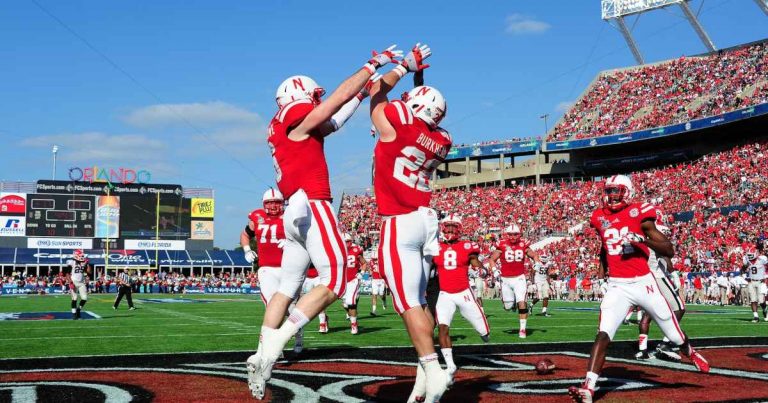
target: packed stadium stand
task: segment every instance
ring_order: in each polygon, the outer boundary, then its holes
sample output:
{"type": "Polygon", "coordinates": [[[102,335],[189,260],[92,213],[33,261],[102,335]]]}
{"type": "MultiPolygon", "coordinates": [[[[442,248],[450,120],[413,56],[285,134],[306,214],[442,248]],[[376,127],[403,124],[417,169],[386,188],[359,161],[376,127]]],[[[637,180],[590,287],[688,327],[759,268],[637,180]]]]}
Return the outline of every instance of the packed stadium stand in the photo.
{"type": "MultiPolygon", "coordinates": [[[[745,249],[768,239],[768,178],[763,174],[768,148],[767,142],[755,141],[717,153],[706,155],[695,161],[633,173],[632,178],[637,191],[636,199],[652,202],[664,210],[666,223],[672,227],[672,237],[677,251],[675,261],[689,271],[729,271],[738,269],[745,249]]],[[[597,266],[598,243],[595,236],[584,224],[591,213],[600,203],[601,180],[590,180],[507,187],[477,187],[470,189],[450,189],[437,192],[431,205],[443,214],[458,213],[464,217],[464,235],[482,243],[483,254],[488,254],[503,227],[513,222],[518,223],[529,239],[535,242],[550,237],[555,241],[543,247],[542,252],[552,257],[562,279],[569,276],[591,277],[597,266]]],[[[379,225],[374,196],[364,195],[344,195],[339,215],[343,225],[366,245],[374,244],[379,225]]]]}
{"type": "Polygon", "coordinates": [[[596,79],[548,134],[547,141],[556,141],[597,137],[665,126],[704,117],[712,116],[758,104],[768,102],[768,47],[765,41],[699,56],[685,57],[659,63],[603,72],[596,79]]]}

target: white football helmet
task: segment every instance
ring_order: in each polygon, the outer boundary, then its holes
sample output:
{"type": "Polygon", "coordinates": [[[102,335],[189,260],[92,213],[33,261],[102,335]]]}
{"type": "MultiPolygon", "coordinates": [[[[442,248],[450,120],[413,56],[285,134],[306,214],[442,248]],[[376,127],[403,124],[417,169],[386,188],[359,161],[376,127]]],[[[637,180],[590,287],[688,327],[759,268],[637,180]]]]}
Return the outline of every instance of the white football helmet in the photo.
{"type": "Polygon", "coordinates": [[[296,75],[288,78],[280,84],[276,92],[276,102],[280,108],[287,104],[296,100],[303,99],[310,99],[316,104],[320,104],[321,98],[325,93],[325,89],[321,87],[310,77],[301,75],[296,75]]]}
{"type": "Polygon", "coordinates": [[[269,215],[277,216],[283,212],[284,204],[284,198],[282,194],[278,189],[271,188],[264,192],[262,200],[264,209],[269,215]]]}
{"type": "Polygon", "coordinates": [[[504,232],[509,240],[513,242],[516,242],[520,240],[521,236],[521,232],[520,227],[516,224],[511,224],[504,229],[504,232]]]}
{"type": "Polygon", "coordinates": [[[608,178],[605,183],[603,193],[603,205],[608,208],[614,211],[620,210],[629,205],[635,194],[633,185],[631,180],[628,176],[622,175],[615,175],[608,178]]]}
{"type": "Polygon", "coordinates": [[[445,99],[441,93],[433,87],[425,86],[418,86],[409,91],[408,93],[403,95],[403,100],[412,111],[413,115],[425,122],[431,127],[436,127],[445,116],[447,109],[447,105],[445,99]]]}

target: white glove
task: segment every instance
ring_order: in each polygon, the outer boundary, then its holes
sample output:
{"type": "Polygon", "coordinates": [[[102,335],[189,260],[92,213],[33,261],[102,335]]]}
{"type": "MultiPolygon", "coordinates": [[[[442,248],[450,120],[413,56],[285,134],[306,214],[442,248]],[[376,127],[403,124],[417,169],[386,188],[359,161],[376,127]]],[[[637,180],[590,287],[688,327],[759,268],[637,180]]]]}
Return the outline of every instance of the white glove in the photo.
{"type": "Polygon", "coordinates": [[[252,264],[256,259],[257,255],[255,251],[251,250],[250,246],[246,246],[243,248],[244,252],[244,257],[247,262],[252,264]]]}
{"type": "Polygon", "coordinates": [[[383,66],[396,60],[396,58],[401,58],[403,55],[403,51],[396,49],[396,45],[392,45],[380,53],[373,50],[373,56],[364,67],[372,74],[379,68],[383,66]]]}
{"type": "Polygon", "coordinates": [[[501,275],[501,271],[497,269],[493,271],[493,275],[495,278],[499,278],[501,275]]]}
{"type": "Polygon", "coordinates": [[[641,243],[645,241],[645,237],[642,236],[642,235],[631,232],[630,232],[626,234],[621,238],[623,245],[641,243]]]}
{"type": "Polygon", "coordinates": [[[277,245],[278,248],[283,249],[287,241],[285,240],[287,239],[279,239],[277,245]]]}
{"type": "Polygon", "coordinates": [[[362,280],[363,276],[362,274],[358,272],[356,275],[356,277],[358,280],[362,280]]]}
{"type": "Polygon", "coordinates": [[[430,66],[427,64],[423,64],[424,60],[431,56],[431,49],[425,44],[417,43],[411,51],[400,61],[400,65],[404,66],[409,72],[417,72],[425,69],[430,66]]]}

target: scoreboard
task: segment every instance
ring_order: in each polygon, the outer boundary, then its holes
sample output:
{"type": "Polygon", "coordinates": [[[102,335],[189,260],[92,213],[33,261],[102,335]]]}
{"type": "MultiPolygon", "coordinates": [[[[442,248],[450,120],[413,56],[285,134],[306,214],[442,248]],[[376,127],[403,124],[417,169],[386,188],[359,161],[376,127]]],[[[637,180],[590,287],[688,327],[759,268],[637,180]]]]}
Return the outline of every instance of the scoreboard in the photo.
{"type": "Polygon", "coordinates": [[[26,196],[28,204],[26,224],[26,236],[61,237],[78,237],[87,238],[94,237],[95,197],[86,195],[38,194],[30,194],[26,196]]]}

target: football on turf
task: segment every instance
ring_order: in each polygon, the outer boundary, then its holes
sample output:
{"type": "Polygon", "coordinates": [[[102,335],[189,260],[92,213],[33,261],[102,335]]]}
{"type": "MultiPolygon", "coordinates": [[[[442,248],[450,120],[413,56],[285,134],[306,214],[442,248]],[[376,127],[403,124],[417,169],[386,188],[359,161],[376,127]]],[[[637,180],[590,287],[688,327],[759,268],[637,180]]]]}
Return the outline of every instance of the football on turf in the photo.
{"type": "Polygon", "coordinates": [[[553,372],[556,367],[552,360],[546,358],[538,360],[535,366],[535,371],[536,369],[537,374],[542,375],[549,374],[553,372]]]}

